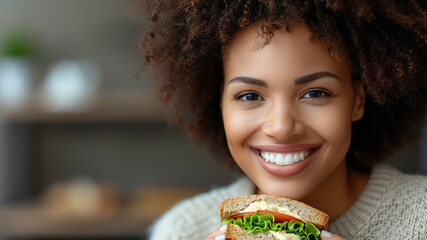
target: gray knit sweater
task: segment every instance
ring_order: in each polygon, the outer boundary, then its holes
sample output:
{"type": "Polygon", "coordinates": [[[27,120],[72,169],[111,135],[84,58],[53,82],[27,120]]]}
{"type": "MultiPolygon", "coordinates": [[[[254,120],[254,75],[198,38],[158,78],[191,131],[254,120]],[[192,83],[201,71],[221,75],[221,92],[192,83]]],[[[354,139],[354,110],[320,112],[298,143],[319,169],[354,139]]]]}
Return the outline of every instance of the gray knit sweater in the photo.
{"type": "MultiPolygon", "coordinates": [[[[379,165],[374,168],[367,185],[358,199],[353,206],[333,222],[329,224],[329,231],[349,239],[410,239],[427,240],[427,176],[404,174],[386,165],[379,165]]],[[[215,229],[220,226],[218,207],[221,201],[226,198],[254,194],[255,185],[247,178],[242,178],[229,186],[215,189],[182,202],[177,205],[159,219],[151,229],[150,240],[176,240],[180,239],[193,240],[203,240],[215,229]]]]}

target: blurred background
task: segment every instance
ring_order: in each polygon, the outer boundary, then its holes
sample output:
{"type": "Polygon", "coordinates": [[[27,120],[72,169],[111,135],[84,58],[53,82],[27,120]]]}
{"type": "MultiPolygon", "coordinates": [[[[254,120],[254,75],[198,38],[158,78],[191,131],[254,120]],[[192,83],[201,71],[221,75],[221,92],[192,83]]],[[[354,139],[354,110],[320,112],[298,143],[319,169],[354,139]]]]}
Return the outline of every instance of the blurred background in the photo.
{"type": "MultiPolygon", "coordinates": [[[[156,101],[149,75],[142,72],[136,77],[140,64],[137,54],[137,37],[143,27],[144,16],[133,13],[134,1],[128,0],[0,0],[0,239],[144,239],[148,225],[156,218],[178,201],[218,186],[227,185],[239,177],[215,164],[213,158],[203,146],[193,144],[181,129],[168,126],[168,112],[156,101]]],[[[389,161],[406,172],[427,174],[427,143],[425,138],[414,145],[395,154],[389,161]]]]}
{"type": "Polygon", "coordinates": [[[176,202],[203,191],[232,182],[238,177],[216,165],[205,148],[192,143],[181,129],[168,126],[168,112],[155,100],[152,83],[144,72],[137,74],[141,63],[137,55],[137,39],[146,18],[133,11],[134,1],[128,0],[0,0],[0,239],[140,239],[152,221],[176,202]]]}

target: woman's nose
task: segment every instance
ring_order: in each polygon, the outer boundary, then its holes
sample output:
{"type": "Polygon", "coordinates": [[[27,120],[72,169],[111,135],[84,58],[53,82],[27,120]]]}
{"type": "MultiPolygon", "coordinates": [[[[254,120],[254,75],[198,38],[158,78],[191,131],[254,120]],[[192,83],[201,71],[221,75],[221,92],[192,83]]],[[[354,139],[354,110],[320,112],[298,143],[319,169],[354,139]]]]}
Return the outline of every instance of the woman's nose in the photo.
{"type": "Polygon", "coordinates": [[[270,110],[265,119],[265,123],[263,125],[263,130],[264,134],[268,136],[273,137],[279,140],[287,140],[292,137],[303,134],[304,132],[304,125],[298,118],[297,114],[290,109],[282,106],[276,106],[270,110]]]}

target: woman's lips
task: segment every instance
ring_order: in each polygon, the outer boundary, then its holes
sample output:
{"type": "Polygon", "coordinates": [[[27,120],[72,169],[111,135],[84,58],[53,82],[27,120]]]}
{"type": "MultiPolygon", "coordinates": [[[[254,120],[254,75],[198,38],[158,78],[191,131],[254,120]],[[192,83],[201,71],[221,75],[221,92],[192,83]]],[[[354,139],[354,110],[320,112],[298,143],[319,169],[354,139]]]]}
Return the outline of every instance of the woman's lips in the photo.
{"type": "Polygon", "coordinates": [[[299,173],[306,169],[310,163],[317,153],[320,147],[319,145],[293,145],[289,147],[282,147],[278,146],[265,146],[260,149],[252,148],[255,155],[256,153],[256,158],[264,170],[273,175],[281,177],[285,177],[294,175],[299,173]],[[273,156],[273,162],[269,162],[269,154],[273,156]],[[264,156],[261,156],[261,152],[262,152],[264,156]],[[301,153],[305,153],[304,157],[301,153]]]}

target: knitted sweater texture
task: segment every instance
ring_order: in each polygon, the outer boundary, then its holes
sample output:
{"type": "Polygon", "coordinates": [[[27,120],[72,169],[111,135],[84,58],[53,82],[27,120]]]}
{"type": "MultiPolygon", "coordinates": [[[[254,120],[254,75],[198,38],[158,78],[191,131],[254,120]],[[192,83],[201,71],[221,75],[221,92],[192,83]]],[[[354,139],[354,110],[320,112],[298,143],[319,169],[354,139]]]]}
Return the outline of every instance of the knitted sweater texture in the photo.
{"type": "MultiPolygon", "coordinates": [[[[367,185],[353,206],[334,221],[329,224],[329,231],[337,234],[349,240],[354,239],[412,239],[423,240],[427,239],[427,176],[404,174],[387,165],[379,165],[374,168],[367,185]]],[[[212,231],[220,226],[218,207],[221,201],[226,198],[249,195],[254,194],[255,186],[249,179],[244,177],[229,186],[218,188],[181,202],[157,220],[150,230],[150,240],[176,240],[180,239],[195,240],[205,239],[212,231]]]]}

